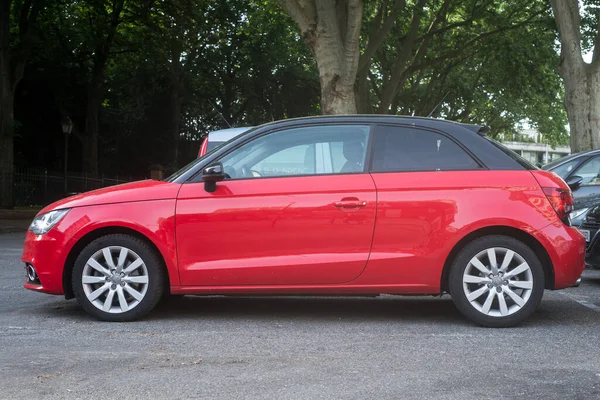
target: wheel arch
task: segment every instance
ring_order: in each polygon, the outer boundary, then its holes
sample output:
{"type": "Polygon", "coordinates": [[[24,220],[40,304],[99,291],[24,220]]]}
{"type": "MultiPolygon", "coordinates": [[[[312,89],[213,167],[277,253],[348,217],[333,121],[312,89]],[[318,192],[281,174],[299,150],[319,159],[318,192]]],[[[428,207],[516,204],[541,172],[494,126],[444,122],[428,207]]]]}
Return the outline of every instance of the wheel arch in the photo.
{"type": "Polygon", "coordinates": [[[479,229],[468,234],[464,237],[453,247],[445,261],[440,282],[440,292],[448,292],[449,280],[449,274],[450,268],[460,251],[467,245],[474,240],[484,236],[497,235],[502,235],[514,238],[522,242],[531,248],[540,260],[544,271],[546,289],[553,289],[555,280],[553,264],[549,254],[542,244],[532,235],[520,229],[507,226],[491,226],[479,229]]]}
{"type": "Polygon", "coordinates": [[[169,271],[166,266],[166,262],[162,253],[152,240],[140,232],[131,228],[120,226],[105,226],[91,231],[80,238],[71,248],[66,258],[63,270],[62,281],[64,294],[66,299],[75,298],[72,286],[72,272],[75,261],[80,252],[89,244],[96,239],[100,237],[112,234],[123,234],[135,237],[145,242],[152,248],[163,263],[162,267],[165,271],[164,275],[166,280],[165,285],[168,290],[170,287],[170,280],[169,271]]]}

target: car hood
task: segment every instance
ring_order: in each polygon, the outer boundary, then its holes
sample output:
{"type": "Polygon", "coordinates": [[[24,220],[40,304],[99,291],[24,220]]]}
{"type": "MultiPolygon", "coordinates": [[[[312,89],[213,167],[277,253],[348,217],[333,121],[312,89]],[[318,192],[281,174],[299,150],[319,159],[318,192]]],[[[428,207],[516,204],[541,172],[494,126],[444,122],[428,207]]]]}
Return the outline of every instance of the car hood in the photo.
{"type": "Polygon", "coordinates": [[[40,214],[53,210],[86,206],[130,202],[169,199],[175,199],[181,185],[179,184],[153,180],[143,180],[104,188],[80,194],[63,199],[51,204],[40,211],[40,214]]]}

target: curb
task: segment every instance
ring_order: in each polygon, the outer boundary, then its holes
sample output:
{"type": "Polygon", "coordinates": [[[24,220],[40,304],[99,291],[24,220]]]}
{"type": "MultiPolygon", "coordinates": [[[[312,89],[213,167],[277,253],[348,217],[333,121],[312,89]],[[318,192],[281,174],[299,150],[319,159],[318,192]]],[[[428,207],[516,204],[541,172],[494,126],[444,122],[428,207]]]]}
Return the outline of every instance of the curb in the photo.
{"type": "Polygon", "coordinates": [[[40,210],[36,208],[37,209],[0,209],[0,220],[16,220],[21,219],[32,220],[37,214],[40,210]]]}
{"type": "Polygon", "coordinates": [[[0,227],[0,234],[22,233],[25,234],[27,230],[27,228],[17,227],[0,227]]]}

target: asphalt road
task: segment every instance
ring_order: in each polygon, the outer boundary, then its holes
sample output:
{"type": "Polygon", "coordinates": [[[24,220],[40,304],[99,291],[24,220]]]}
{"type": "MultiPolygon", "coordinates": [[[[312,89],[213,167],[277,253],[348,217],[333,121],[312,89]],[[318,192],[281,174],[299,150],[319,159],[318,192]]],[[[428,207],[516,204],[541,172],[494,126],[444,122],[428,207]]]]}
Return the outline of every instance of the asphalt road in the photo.
{"type": "Polygon", "coordinates": [[[261,298],[185,297],[173,303],[162,305],[145,320],[132,323],[103,323],[90,319],[73,300],[30,292],[22,288],[24,270],[19,260],[24,235],[0,235],[0,399],[76,398],[171,399],[534,399],[600,399],[600,271],[586,271],[581,287],[559,292],[547,292],[537,312],[525,325],[509,329],[487,329],[472,325],[459,314],[448,296],[441,298],[384,296],[376,298],[261,298]]]}

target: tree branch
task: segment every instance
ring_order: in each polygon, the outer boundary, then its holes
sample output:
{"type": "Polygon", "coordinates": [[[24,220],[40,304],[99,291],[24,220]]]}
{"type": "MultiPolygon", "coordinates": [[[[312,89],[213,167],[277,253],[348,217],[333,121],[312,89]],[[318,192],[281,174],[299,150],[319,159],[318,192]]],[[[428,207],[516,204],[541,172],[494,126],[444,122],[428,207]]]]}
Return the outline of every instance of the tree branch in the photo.
{"type": "Polygon", "coordinates": [[[280,5],[281,5],[298,25],[303,36],[308,31],[316,24],[316,17],[317,13],[313,1],[303,0],[279,0],[280,5]]]}
{"type": "MultiPolygon", "coordinates": [[[[579,12],[579,7],[578,0],[550,0],[553,12],[557,25],[559,33],[561,45],[561,64],[565,62],[574,67],[584,64],[581,52],[581,35],[580,28],[581,18],[579,12]]],[[[597,57],[596,53],[600,50],[595,46],[593,58],[597,57]]]]}
{"type": "Polygon", "coordinates": [[[346,36],[344,46],[344,54],[346,70],[342,79],[342,83],[349,86],[353,85],[356,79],[356,76],[360,54],[359,47],[359,41],[361,26],[363,5],[362,0],[349,0],[348,3],[346,36]]]}
{"type": "Polygon", "coordinates": [[[379,9],[369,30],[368,42],[364,52],[360,57],[358,69],[362,70],[370,65],[371,59],[375,53],[379,48],[393,27],[399,15],[406,7],[406,0],[396,0],[393,5],[391,11],[387,14],[381,27],[380,26],[382,17],[387,5],[387,1],[384,2],[379,9]]]}
{"type": "Polygon", "coordinates": [[[600,20],[596,29],[596,35],[594,41],[594,47],[592,60],[592,64],[597,64],[597,61],[600,57],[600,20]]]}
{"type": "Polygon", "coordinates": [[[544,13],[546,10],[540,10],[521,22],[511,25],[505,26],[486,32],[480,34],[463,44],[459,50],[452,50],[438,57],[429,59],[420,64],[414,65],[408,69],[414,72],[419,69],[428,67],[442,61],[458,57],[479,41],[485,38],[504,32],[522,27],[530,23],[538,16],[544,13]]]}
{"type": "Polygon", "coordinates": [[[391,76],[388,82],[384,82],[381,101],[378,112],[382,113],[387,111],[398,89],[408,62],[411,55],[412,55],[418,32],[424,7],[427,0],[419,0],[415,7],[409,31],[403,42],[402,46],[391,73],[391,76]]]}

